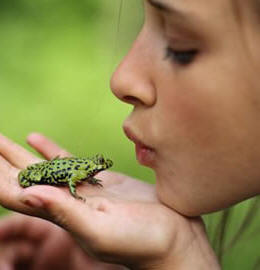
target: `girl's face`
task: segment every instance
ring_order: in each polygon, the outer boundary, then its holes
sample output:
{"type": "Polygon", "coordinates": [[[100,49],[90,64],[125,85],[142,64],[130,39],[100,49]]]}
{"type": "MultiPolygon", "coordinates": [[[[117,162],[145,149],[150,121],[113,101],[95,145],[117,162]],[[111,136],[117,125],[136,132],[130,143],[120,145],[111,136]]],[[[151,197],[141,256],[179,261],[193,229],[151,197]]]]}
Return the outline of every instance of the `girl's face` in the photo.
{"type": "Polygon", "coordinates": [[[260,52],[260,26],[253,1],[235,0],[145,0],[145,23],[131,50],[114,73],[111,83],[114,94],[122,100],[135,106],[133,111],[123,125],[128,137],[136,143],[137,157],[141,163],[154,169],[157,180],[156,186],[159,198],[164,203],[182,213],[191,216],[218,210],[260,193],[260,52]]]}

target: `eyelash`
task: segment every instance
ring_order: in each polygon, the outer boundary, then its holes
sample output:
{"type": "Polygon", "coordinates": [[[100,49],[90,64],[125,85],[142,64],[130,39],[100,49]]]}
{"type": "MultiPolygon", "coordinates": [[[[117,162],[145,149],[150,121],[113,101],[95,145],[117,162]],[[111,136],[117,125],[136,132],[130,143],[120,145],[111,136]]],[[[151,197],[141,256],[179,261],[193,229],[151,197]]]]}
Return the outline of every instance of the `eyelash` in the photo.
{"type": "Polygon", "coordinates": [[[169,47],[166,47],[165,52],[165,59],[169,59],[178,64],[184,66],[190,64],[194,59],[198,52],[199,51],[195,49],[185,50],[175,50],[169,47]]]}

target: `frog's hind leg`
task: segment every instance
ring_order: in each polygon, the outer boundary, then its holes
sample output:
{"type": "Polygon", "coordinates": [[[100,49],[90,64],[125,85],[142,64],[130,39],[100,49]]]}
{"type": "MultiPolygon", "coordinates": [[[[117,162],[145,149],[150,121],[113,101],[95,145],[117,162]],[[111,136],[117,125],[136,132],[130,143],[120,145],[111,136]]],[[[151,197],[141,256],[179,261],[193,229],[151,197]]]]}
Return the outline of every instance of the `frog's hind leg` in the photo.
{"type": "Polygon", "coordinates": [[[73,175],[68,179],[68,183],[69,189],[71,194],[74,198],[79,199],[83,201],[85,201],[85,199],[77,194],[76,190],[76,186],[77,182],[80,182],[79,176],[77,175],[73,175]]]}
{"type": "Polygon", "coordinates": [[[101,184],[102,180],[97,179],[93,177],[91,177],[87,179],[87,181],[89,184],[96,185],[102,187],[104,186],[101,184]]]}
{"type": "Polygon", "coordinates": [[[73,181],[69,181],[68,183],[70,192],[73,197],[77,199],[79,199],[83,201],[85,201],[85,199],[79,195],[77,194],[76,189],[76,183],[73,181]]]}

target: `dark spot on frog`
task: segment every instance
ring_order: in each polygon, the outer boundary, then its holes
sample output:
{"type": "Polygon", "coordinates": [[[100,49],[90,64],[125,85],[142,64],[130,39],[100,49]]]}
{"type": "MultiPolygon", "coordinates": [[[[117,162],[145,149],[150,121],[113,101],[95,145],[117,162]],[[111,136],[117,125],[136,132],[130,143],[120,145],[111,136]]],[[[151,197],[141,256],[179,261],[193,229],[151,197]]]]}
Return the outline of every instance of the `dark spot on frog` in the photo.
{"type": "Polygon", "coordinates": [[[80,165],[77,165],[73,168],[76,170],[78,170],[80,167],[80,165]]]}

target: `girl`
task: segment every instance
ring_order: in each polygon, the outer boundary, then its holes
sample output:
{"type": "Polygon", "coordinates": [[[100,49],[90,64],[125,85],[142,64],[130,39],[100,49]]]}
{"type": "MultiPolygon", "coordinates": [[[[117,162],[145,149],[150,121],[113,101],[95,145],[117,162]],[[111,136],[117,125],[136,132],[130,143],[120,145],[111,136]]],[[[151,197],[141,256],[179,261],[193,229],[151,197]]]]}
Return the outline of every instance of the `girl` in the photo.
{"type": "MultiPolygon", "coordinates": [[[[260,16],[258,0],[181,0],[145,0],[145,23],[132,48],[112,77],[111,86],[113,93],[122,101],[133,105],[133,110],[123,125],[126,136],[135,143],[137,158],[141,164],[152,168],[157,176],[155,187],[116,173],[104,172],[98,177],[104,180],[104,190],[81,186],[78,191],[87,198],[86,203],[76,200],[65,190],[47,186],[37,186],[22,190],[17,183],[17,175],[20,170],[39,159],[4,137],[0,136],[0,166],[1,176],[0,203],[9,209],[48,220],[52,223],[17,214],[0,222],[0,240],[5,248],[1,252],[0,269],[13,269],[14,265],[26,264],[27,269],[89,269],[158,269],[220,269],[217,259],[209,244],[200,215],[225,208],[243,200],[260,194],[260,148],[258,144],[260,133],[260,93],[259,85],[260,55],[259,51],[260,37],[259,24],[260,16]]],[[[70,155],[40,134],[32,134],[28,139],[29,144],[48,159],[58,155],[65,156],[70,155]]]]}

